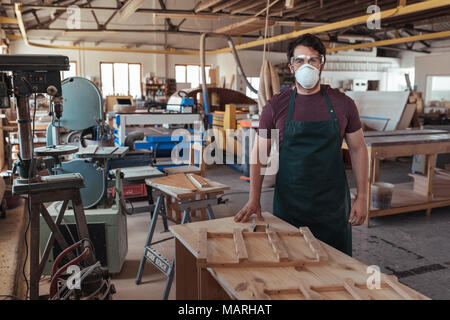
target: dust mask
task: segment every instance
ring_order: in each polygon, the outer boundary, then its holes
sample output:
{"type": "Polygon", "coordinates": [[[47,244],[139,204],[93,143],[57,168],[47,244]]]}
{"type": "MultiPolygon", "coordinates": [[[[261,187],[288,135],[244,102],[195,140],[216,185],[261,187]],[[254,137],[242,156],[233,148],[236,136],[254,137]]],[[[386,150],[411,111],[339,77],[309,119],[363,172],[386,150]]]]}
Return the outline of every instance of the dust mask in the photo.
{"type": "Polygon", "coordinates": [[[301,67],[297,69],[295,73],[295,77],[297,81],[301,86],[302,87],[306,89],[311,89],[315,87],[318,82],[320,77],[320,70],[311,65],[306,63],[301,66],[301,67]]]}

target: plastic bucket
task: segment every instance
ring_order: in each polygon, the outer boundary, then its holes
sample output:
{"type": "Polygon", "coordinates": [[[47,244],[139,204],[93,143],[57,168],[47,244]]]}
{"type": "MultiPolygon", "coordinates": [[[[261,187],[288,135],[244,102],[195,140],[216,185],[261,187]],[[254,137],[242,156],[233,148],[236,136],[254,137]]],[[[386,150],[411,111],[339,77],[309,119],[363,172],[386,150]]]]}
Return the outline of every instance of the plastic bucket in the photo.
{"type": "Polygon", "coordinates": [[[373,183],[371,187],[371,206],[378,209],[389,209],[391,206],[391,202],[393,193],[394,185],[389,183],[377,182],[378,183],[373,183]]]}

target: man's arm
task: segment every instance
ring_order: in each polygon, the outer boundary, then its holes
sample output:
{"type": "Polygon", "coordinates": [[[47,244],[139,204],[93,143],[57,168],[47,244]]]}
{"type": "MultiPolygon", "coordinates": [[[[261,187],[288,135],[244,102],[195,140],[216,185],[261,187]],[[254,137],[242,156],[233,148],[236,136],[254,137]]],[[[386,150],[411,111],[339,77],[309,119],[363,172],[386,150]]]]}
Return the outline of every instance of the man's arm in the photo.
{"type": "Polygon", "coordinates": [[[352,222],[352,226],[360,225],[366,220],[367,213],[368,167],[368,154],[362,130],[362,129],[355,132],[346,134],[345,138],[349,149],[351,160],[357,188],[357,196],[351,210],[349,222],[352,222]],[[356,214],[356,220],[354,218],[356,214]]]}
{"type": "Polygon", "coordinates": [[[261,213],[260,201],[262,184],[264,176],[261,172],[262,167],[264,167],[265,162],[267,162],[269,157],[271,145],[271,139],[262,138],[258,134],[257,141],[254,146],[250,158],[250,188],[249,199],[246,205],[235,215],[234,220],[236,222],[247,222],[251,215],[256,214],[260,220],[264,220],[261,213]],[[261,159],[260,157],[265,151],[266,159],[261,159]]]}

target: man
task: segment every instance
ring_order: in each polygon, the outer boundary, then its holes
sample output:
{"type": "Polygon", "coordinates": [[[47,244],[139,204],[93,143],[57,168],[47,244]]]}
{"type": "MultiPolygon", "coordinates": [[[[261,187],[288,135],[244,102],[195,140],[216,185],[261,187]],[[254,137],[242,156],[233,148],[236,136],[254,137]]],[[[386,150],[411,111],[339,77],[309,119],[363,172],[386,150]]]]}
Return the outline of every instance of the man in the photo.
{"type": "Polygon", "coordinates": [[[263,178],[261,161],[258,148],[269,152],[271,144],[271,129],[278,129],[280,142],[279,165],[274,192],[273,209],[274,215],[297,227],[307,226],[317,238],[349,255],[352,255],[351,227],[363,224],[367,214],[367,202],[368,156],[357,109],[353,100],[338,90],[326,85],[320,85],[320,76],[325,64],[326,48],[318,37],[307,33],[295,40],[290,46],[288,52],[289,67],[296,80],[294,89],[284,91],[274,96],[264,107],[260,119],[258,140],[252,152],[252,162],[250,170],[250,193],[248,202],[234,217],[235,222],[246,222],[254,213],[262,220],[260,201],[261,189],[263,178]],[[357,196],[352,208],[350,208],[350,195],[342,156],[341,145],[344,136],[348,145],[357,187],[357,196]]]}

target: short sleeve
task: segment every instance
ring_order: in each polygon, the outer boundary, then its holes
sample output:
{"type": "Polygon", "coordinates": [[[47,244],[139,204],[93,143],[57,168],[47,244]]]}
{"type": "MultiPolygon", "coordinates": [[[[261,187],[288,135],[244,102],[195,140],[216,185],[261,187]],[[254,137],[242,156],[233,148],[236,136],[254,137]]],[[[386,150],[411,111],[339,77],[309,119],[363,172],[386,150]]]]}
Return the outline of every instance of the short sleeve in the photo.
{"type": "Polygon", "coordinates": [[[357,131],[362,128],[361,120],[360,119],[358,110],[355,103],[352,99],[348,97],[347,106],[347,113],[348,121],[345,133],[352,133],[357,131]]]}
{"type": "Polygon", "coordinates": [[[264,138],[271,138],[271,131],[272,129],[276,129],[275,124],[274,114],[272,104],[269,102],[267,102],[262,111],[260,116],[258,134],[259,135],[264,138]]]}

